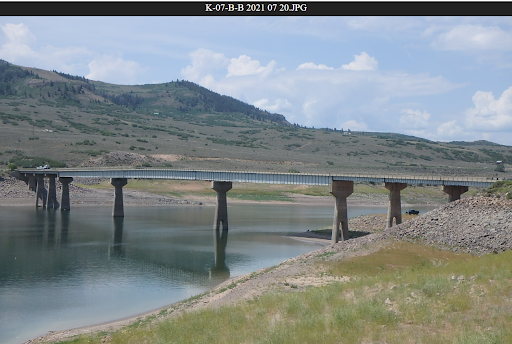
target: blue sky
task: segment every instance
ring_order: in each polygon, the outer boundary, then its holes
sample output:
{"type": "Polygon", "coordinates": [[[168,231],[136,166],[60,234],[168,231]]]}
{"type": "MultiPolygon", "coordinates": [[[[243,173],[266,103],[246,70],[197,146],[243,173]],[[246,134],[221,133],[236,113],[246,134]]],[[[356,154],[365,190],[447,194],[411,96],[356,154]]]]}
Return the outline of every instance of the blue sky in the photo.
{"type": "Polygon", "coordinates": [[[231,96],[266,110],[282,114],[292,123],[316,127],[404,133],[438,141],[464,140],[469,141],[484,139],[512,146],[512,17],[352,17],[338,16],[250,17],[204,17],[184,16],[162,17],[10,17],[0,17],[0,59],[19,65],[55,70],[115,84],[144,84],[186,79],[219,93],[231,96]]]}

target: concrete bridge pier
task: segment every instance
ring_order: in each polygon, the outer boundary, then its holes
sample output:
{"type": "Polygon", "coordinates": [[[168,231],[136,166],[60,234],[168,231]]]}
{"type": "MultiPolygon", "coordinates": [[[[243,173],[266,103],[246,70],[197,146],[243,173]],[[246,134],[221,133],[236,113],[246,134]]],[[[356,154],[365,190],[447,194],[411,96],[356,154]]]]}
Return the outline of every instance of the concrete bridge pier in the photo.
{"type": "Polygon", "coordinates": [[[353,193],[353,189],[354,181],[340,181],[332,180],[330,187],[330,192],[335,198],[334,220],[333,225],[331,242],[334,244],[338,242],[339,232],[341,223],[342,236],[342,240],[344,241],[349,239],[348,225],[347,204],[347,197],[353,193]]]}
{"type": "Polygon", "coordinates": [[[447,185],[443,185],[443,192],[447,193],[449,196],[449,202],[451,202],[460,199],[461,194],[462,194],[468,191],[468,186],[461,186],[447,185]]]}
{"type": "Polygon", "coordinates": [[[386,228],[389,228],[393,226],[393,219],[396,219],[396,223],[397,225],[402,222],[401,209],[401,204],[400,191],[407,187],[407,183],[391,183],[385,182],[385,188],[390,191],[389,198],[389,204],[388,211],[386,228]]]}
{"type": "Polygon", "coordinates": [[[232,187],[232,182],[212,181],[212,187],[217,193],[217,201],[215,217],[214,222],[214,230],[220,230],[220,224],[222,223],[222,230],[228,230],[227,200],[226,194],[232,187]]]}
{"type": "Polygon", "coordinates": [[[111,178],[111,183],[115,188],[115,196],[113,208],[113,217],[124,217],[124,213],[123,196],[122,187],[126,185],[127,183],[127,179],[125,178],[111,178]]]}
{"type": "Polygon", "coordinates": [[[42,202],[42,208],[46,210],[47,192],[47,191],[45,187],[44,175],[37,175],[37,184],[36,203],[36,207],[39,207],[39,202],[40,198],[42,202]]]}
{"type": "Polygon", "coordinates": [[[69,184],[73,181],[73,177],[59,177],[59,181],[60,181],[62,185],[61,206],[61,211],[69,211],[70,209],[69,184]]]}
{"type": "Polygon", "coordinates": [[[57,200],[56,191],[56,175],[48,175],[49,181],[48,192],[47,205],[47,209],[57,209],[59,208],[59,204],[57,200]]]}

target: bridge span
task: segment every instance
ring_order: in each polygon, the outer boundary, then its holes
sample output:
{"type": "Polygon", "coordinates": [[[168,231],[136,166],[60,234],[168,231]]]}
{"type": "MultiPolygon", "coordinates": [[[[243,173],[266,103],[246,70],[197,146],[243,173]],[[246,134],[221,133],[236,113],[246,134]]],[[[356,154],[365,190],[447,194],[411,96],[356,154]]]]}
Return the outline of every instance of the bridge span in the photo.
{"type": "Polygon", "coordinates": [[[128,179],[164,179],[212,181],[212,187],[217,193],[216,213],[214,223],[214,229],[219,230],[221,223],[223,230],[228,230],[227,203],[227,193],[232,187],[232,182],[308,185],[329,185],[331,194],[335,197],[335,204],[332,237],[332,242],[337,243],[341,231],[341,240],[348,240],[347,197],[353,193],[354,182],[364,182],[383,183],[386,189],[390,190],[387,223],[387,227],[391,227],[394,221],[397,225],[402,222],[400,192],[410,184],[438,185],[442,187],[444,192],[448,194],[449,201],[455,201],[470,187],[487,187],[497,180],[483,177],[416,175],[354,174],[314,174],[292,173],[197,170],[107,168],[63,168],[61,169],[22,169],[14,171],[11,175],[26,182],[31,190],[36,192],[36,208],[41,200],[42,208],[53,209],[59,209],[59,204],[56,193],[56,178],[62,185],[62,190],[60,207],[62,211],[70,210],[69,185],[75,178],[109,178],[115,189],[114,196],[113,217],[124,217],[122,188],[128,183],[128,179]],[[45,179],[48,179],[48,190],[45,185],[45,179]]]}

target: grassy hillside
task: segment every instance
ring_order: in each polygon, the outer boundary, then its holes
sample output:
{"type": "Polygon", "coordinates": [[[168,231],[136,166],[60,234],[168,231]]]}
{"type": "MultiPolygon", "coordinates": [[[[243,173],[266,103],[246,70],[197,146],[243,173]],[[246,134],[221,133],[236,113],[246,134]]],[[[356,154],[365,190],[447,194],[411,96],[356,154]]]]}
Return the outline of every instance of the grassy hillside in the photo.
{"type": "Polygon", "coordinates": [[[0,61],[0,169],[5,169],[9,162],[22,166],[36,166],[45,161],[54,166],[104,166],[119,165],[148,167],[153,166],[188,168],[334,173],[343,172],[375,172],[497,176],[512,176],[507,166],[505,173],[494,171],[496,159],[504,161],[506,166],[512,162],[512,147],[500,145],[485,141],[441,143],[406,135],[387,133],[335,131],[331,129],[305,128],[288,123],[282,115],[269,113],[229,97],[220,95],[187,81],[176,81],[160,84],[126,86],[110,84],[61,73],[32,68],[19,67],[0,61]]]}

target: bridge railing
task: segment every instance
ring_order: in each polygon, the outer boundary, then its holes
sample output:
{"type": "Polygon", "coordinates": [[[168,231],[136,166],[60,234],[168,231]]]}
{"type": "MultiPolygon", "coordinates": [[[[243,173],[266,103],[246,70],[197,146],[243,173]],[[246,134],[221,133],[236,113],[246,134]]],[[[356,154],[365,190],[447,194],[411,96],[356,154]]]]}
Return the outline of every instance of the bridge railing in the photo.
{"type": "Polygon", "coordinates": [[[447,185],[480,186],[488,186],[498,179],[485,177],[426,175],[386,174],[364,173],[342,173],[338,174],[328,173],[302,173],[280,172],[242,171],[220,171],[197,169],[144,168],[131,168],[117,167],[101,168],[90,167],[86,168],[63,168],[46,170],[28,169],[22,169],[19,173],[50,174],[55,174],[62,177],[109,178],[169,179],[196,180],[231,181],[261,183],[328,185],[333,180],[348,180],[358,182],[374,182],[378,183],[389,182],[416,184],[447,185]]]}

